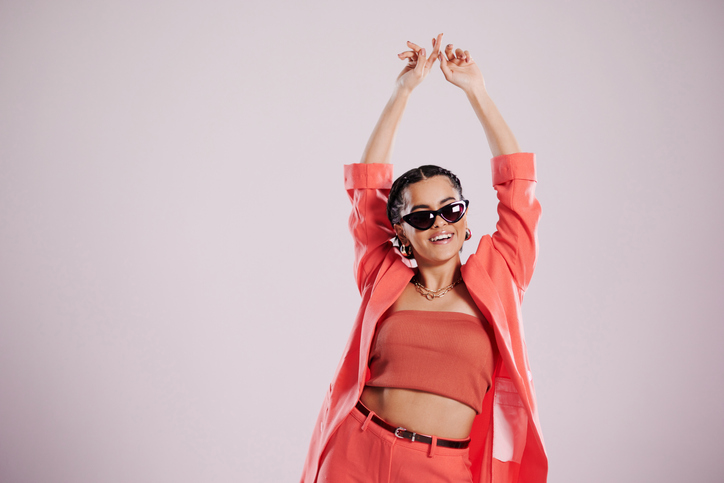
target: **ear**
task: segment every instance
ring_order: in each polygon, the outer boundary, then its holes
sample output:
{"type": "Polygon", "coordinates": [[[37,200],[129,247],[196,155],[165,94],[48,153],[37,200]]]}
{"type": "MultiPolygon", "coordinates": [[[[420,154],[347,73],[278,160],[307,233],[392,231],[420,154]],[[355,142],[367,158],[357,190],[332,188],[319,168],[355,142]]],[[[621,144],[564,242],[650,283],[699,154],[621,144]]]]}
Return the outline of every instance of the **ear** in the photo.
{"type": "Polygon", "coordinates": [[[403,245],[409,242],[408,238],[405,236],[403,227],[399,224],[395,224],[393,227],[396,233],[396,234],[400,241],[403,245]]]}

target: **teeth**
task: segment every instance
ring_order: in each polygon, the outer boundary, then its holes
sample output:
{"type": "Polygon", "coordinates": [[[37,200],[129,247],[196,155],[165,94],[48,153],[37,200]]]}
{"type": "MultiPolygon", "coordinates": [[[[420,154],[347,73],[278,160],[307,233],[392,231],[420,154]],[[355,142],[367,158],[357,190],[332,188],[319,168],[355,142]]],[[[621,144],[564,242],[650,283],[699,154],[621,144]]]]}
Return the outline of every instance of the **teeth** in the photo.
{"type": "Polygon", "coordinates": [[[450,234],[442,234],[438,236],[430,239],[430,241],[434,242],[437,241],[445,239],[451,238],[452,235],[450,234]]]}

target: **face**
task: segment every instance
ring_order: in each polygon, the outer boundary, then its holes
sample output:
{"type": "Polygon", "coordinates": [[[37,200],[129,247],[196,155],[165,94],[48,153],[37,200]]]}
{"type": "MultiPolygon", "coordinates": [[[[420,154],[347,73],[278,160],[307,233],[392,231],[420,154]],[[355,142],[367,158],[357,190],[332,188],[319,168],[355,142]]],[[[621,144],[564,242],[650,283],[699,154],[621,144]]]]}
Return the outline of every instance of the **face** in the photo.
{"type": "MultiPolygon", "coordinates": [[[[449,261],[453,258],[458,257],[464,241],[467,227],[467,212],[457,223],[449,223],[438,215],[432,227],[427,230],[419,230],[402,221],[394,227],[401,242],[405,245],[412,245],[415,258],[418,264],[437,264],[449,261]]],[[[436,176],[410,185],[404,191],[404,207],[402,211],[402,215],[417,211],[437,210],[459,199],[459,195],[446,176],[436,176]]]]}

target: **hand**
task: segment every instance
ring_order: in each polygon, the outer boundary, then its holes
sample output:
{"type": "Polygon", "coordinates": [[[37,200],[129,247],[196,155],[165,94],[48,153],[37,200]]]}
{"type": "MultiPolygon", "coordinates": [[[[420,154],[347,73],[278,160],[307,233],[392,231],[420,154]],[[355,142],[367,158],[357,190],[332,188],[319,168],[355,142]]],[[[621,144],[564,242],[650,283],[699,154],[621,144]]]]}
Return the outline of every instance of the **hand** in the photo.
{"type": "Polygon", "coordinates": [[[454,85],[461,88],[466,94],[470,94],[474,89],[479,88],[485,89],[484,79],[480,70],[467,50],[465,51],[459,48],[454,50],[453,44],[448,44],[445,49],[446,52],[438,54],[441,69],[446,79],[454,85]]]}
{"type": "Polygon", "coordinates": [[[433,50],[429,58],[426,55],[426,50],[409,41],[406,43],[412,50],[397,54],[400,59],[407,59],[408,63],[397,78],[397,85],[402,89],[410,92],[421,83],[428,74],[435,61],[438,57],[440,44],[443,34],[440,34],[437,38],[432,40],[433,50]]]}

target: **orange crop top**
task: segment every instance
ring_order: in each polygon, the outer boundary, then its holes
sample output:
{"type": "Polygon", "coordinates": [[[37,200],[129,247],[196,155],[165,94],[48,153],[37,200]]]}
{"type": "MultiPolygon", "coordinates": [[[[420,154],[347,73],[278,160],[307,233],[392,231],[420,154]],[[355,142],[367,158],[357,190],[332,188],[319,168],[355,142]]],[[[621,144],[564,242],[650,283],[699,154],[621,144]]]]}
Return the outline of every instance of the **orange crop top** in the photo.
{"type": "Polygon", "coordinates": [[[471,407],[479,414],[482,410],[483,398],[491,384],[494,367],[493,334],[488,324],[474,316],[457,312],[402,310],[393,313],[379,322],[371,350],[369,364],[371,377],[365,385],[379,387],[390,387],[419,390],[444,396],[461,402],[471,407]]]}

